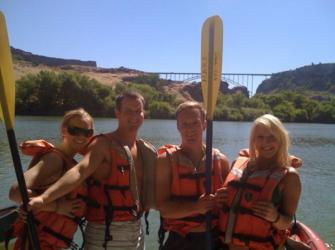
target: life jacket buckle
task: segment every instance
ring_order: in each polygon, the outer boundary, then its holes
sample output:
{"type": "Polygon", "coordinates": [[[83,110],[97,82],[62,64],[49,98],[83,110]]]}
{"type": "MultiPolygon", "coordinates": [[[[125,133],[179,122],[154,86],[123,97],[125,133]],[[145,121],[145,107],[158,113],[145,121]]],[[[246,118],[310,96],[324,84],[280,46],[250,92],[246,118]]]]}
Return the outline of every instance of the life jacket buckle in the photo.
{"type": "Polygon", "coordinates": [[[117,165],[117,168],[122,175],[124,175],[127,169],[128,171],[130,166],[128,165],[117,165]]]}

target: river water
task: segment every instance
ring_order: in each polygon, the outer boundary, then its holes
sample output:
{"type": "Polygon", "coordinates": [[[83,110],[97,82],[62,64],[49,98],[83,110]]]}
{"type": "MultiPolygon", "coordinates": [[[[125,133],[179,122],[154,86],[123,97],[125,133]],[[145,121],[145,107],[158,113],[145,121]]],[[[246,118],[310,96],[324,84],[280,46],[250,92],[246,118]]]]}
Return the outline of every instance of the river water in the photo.
{"type": "MultiPolygon", "coordinates": [[[[290,153],[298,156],[303,159],[303,165],[300,171],[303,189],[297,213],[297,219],[302,221],[319,234],[324,241],[333,247],[335,240],[335,124],[303,124],[291,123],[285,125],[290,134],[291,142],[290,153]]],[[[248,140],[251,123],[247,122],[214,122],[213,129],[213,146],[219,149],[232,161],[237,155],[239,149],[248,147],[248,140]]],[[[26,117],[16,117],[15,131],[18,143],[28,139],[37,139],[42,138],[56,144],[59,137],[59,125],[60,117],[26,117]]],[[[156,147],[168,143],[179,144],[179,137],[174,120],[146,120],[139,133],[140,137],[148,140],[156,147]]],[[[5,130],[0,124],[0,208],[13,204],[7,198],[10,184],[15,180],[15,176],[5,130]]],[[[157,249],[157,229],[159,222],[157,211],[152,211],[149,218],[150,222],[150,234],[146,239],[147,249],[157,249]]],[[[96,118],[95,125],[97,133],[108,132],[115,129],[117,124],[115,119],[105,118],[96,118]]],[[[24,169],[29,161],[28,157],[22,155],[21,159],[24,169]]]]}

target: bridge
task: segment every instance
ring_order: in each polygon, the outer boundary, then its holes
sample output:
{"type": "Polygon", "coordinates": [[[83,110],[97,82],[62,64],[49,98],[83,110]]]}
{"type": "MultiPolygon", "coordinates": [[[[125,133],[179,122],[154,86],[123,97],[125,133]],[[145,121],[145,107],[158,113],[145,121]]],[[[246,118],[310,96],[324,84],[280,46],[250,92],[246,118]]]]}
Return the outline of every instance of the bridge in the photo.
{"type": "MultiPolygon", "coordinates": [[[[228,83],[229,87],[239,87],[243,86],[247,88],[249,93],[251,97],[256,91],[258,85],[263,81],[268,78],[274,74],[262,73],[221,73],[221,80],[228,83]]],[[[191,73],[169,72],[149,72],[158,75],[162,79],[183,83],[200,82],[201,80],[201,73],[191,73]]]]}

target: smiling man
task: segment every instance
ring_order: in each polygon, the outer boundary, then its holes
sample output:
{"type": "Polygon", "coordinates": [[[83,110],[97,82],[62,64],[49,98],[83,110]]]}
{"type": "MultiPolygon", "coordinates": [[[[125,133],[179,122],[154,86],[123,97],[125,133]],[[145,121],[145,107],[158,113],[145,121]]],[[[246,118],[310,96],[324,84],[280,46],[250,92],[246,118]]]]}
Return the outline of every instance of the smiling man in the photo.
{"type": "Polygon", "coordinates": [[[176,111],[177,127],[181,137],[181,145],[165,145],[159,149],[159,155],[156,165],[156,195],[157,207],[163,220],[160,231],[160,243],[163,244],[164,237],[163,232],[169,230],[169,235],[166,241],[162,247],[163,250],[172,249],[195,250],[206,249],[205,232],[206,232],[205,213],[212,210],[213,214],[212,226],[214,231],[217,225],[218,219],[218,210],[216,200],[214,195],[217,189],[222,186],[229,169],[227,158],[216,149],[213,149],[212,178],[212,186],[211,195],[205,195],[205,147],[202,136],[206,127],[205,112],[203,108],[199,103],[187,101],[178,106],[176,111]]]}
{"type": "Polygon", "coordinates": [[[144,120],[144,98],[136,92],[127,92],[117,96],[115,114],[118,121],[118,128],[114,131],[94,137],[88,145],[87,152],[81,162],[66,173],[64,177],[39,196],[31,199],[29,206],[35,209],[69,192],[85,180],[87,180],[88,190],[86,218],[88,222],[85,233],[85,249],[144,249],[144,237],[140,219],[142,214],[154,206],[153,180],[154,176],[153,168],[156,157],[156,151],[152,145],[137,138],[137,133],[144,120]]]}

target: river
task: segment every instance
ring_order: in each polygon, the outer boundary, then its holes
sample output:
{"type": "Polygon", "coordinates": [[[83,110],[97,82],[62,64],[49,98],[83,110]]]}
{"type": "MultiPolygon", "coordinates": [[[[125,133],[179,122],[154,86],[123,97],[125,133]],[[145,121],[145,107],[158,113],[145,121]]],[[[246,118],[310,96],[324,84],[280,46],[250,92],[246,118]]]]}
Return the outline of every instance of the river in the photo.
{"type": "MultiPolygon", "coordinates": [[[[303,159],[303,165],[300,171],[303,189],[297,213],[297,219],[302,221],[320,235],[323,240],[333,247],[335,243],[335,159],[335,124],[309,124],[287,123],[285,125],[289,132],[291,140],[290,153],[298,156],[303,159]]],[[[236,157],[239,149],[248,147],[248,140],[251,123],[247,122],[213,122],[213,145],[226,155],[231,162],[236,157]]],[[[36,117],[24,116],[16,118],[15,130],[18,143],[30,139],[37,139],[42,138],[56,144],[59,137],[59,125],[60,117],[36,117]]],[[[166,143],[179,144],[179,137],[174,120],[146,120],[139,133],[140,137],[148,140],[156,147],[166,143]]],[[[2,125],[0,127],[0,208],[12,204],[7,198],[10,184],[15,180],[15,176],[5,131],[2,125]]],[[[150,234],[146,239],[147,249],[157,249],[157,229],[159,221],[158,212],[152,211],[149,218],[150,222],[150,234]]],[[[105,118],[95,118],[95,126],[97,133],[108,132],[115,129],[117,124],[115,119],[105,118]]],[[[28,157],[22,155],[21,158],[24,169],[29,161],[28,157]]]]}

